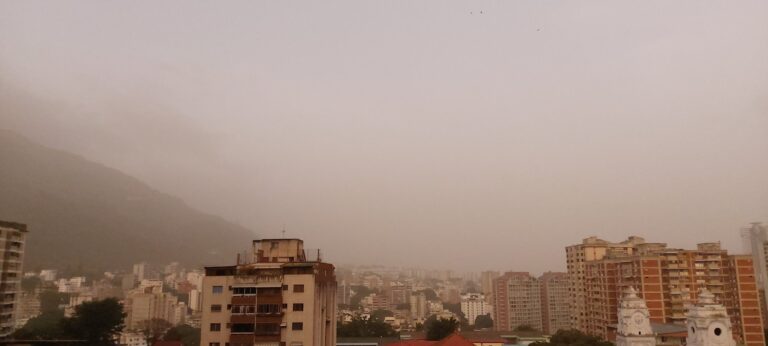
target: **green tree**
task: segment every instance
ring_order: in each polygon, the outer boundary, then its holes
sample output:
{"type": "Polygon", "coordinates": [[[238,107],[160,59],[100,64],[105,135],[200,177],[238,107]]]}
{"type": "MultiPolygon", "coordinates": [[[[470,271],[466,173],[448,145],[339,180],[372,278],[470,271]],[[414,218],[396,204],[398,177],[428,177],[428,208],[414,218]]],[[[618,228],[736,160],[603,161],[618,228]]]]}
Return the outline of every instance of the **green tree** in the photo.
{"type": "Polygon", "coordinates": [[[483,329],[492,328],[493,326],[493,321],[489,313],[485,315],[478,315],[474,321],[474,325],[475,329],[483,329]]]}
{"type": "Polygon", "coordinates": [[[385,317],[390,317],[395,316],[393,312],[388,310],[378,309],[379,310],[375,310],[370,313],[371,319],[375,321],[379,321],[383,322],[385,319],[385,317]]]}
{"type": "Polygon", "coordinates": [[[372,318],[368,319],[363,319],[358,317],[354,317],[351,322],[337,323],[337,335],[340,337],[383,337],[396,336],[397,332],[388,324],[372,318]]]}
{"type": "Polygon", "coordinates": [[[453,313],[457,316],[459,317],[459,321],[463,324],[468,324],[468,322],[464,314],[461,310],[461,304],[459,303],[443,303],[443,305],[444,309],[449,311],[453,313]]]}
{"type": "Polygon", "coordinates": [[[425,321],[426,336],[427,340],[435,341],[437,340],[441,340],[457,330],[459,326],[459,321],[452,317],[449,319],[439,319],[433,315],[425,321]]]}
{"type": "Polygon", "coordinates": [[[580,331],[571,329],[572,330],[559,330],[553,335],[551,337],[549,342],[535,342],[530,345],[532,346],[613,346],[612,342],[605,341],[595,336],[588,335],[580,331]]]}
{"type": "Polygon", "coordinates": [[[47,290],[40,293],[41,312],[52,312],[60,310],[60,307],[69,303],[69,294],[65,293],[60,293],[56,291],[52,290],[47,290]]]}
{"type": "Polygon", "coordinates": [[[167,331],[163,337],[163,341],[181,341],[184,346],[200,346],[201,331],[199,328],[195,328],[188,325],[181,325],[179,326],[173,327],[167,331]]]}
{"type": "Polygon", "coordinates": [[[25,340],[48,340],[61,338],[63,336],[62,323],[64,319],[64,311],[59,309],[52,311],[48,311],[42,312],[39,316],[32,318],[20,329],[13,333],[14,339],[25,340]]]}
{"type": "Polygon", "coordinates": [[[126,315],[121,304],[115,298],[107,298],[107,299],[83,303],[75,308],[73,316],[62,321],[62,328],[66,335],[74,339],[86,340],[89,345],[113,345],[116,339],[124,327],[124,319],[126,315]]]}

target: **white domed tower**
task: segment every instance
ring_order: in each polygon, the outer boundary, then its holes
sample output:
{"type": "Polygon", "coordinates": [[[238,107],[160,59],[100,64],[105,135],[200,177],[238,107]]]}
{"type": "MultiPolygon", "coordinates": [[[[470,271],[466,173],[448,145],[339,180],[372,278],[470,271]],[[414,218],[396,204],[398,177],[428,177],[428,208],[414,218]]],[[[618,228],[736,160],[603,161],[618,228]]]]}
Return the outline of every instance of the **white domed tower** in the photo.
{"type": "Polygon", "coordinates": [[[656,339],[650,324],[650,316],[645,300],[637,296],[637,292],[633,287],[629,287],[625,292],[618,309],[618,320],[616,342],[616,346],[656,346],[656,339]]]}
{"type": "Polygon", "coordinates": [[[688,331],[687,346],[735,346],[736,343],[732,335],[731,321],[724,306],[715,302],[714,295],[705,289],[702,289],[698,296],[698,303],[690,308],[687,315],[687,325],[688,331]]]}

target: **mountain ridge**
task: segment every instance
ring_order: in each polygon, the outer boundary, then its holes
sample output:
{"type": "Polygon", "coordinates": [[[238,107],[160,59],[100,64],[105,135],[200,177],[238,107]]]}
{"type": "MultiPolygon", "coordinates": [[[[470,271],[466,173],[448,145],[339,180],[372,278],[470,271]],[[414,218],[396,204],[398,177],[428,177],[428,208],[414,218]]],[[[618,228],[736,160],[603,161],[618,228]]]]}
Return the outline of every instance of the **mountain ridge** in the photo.
{"type": "Polygon", "coordinates": [[[25,270],[37,270],[43,268],[79,267],[97,270],[123,268],[139,261],[158,263],[177,261],[194,266],[232,263],[237,252],[247,247],[255,235],[244,227],[232,223],[220,217],[202,212],[187,205],[182,199],[159,191],[138,179],[101,163],[90,161],[76,154],[40,145],[15,132],[0,129],[0,208],[0,220],[26,223],[30,230],[25,252],[25,270]]]}

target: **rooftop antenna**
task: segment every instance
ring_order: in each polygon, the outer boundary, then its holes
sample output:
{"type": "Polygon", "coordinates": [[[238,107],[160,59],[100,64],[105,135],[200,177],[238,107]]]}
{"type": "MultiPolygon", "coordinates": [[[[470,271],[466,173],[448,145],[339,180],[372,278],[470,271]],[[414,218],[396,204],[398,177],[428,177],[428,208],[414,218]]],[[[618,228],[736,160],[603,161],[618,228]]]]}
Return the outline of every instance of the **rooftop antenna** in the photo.
{"type": "Polygon", "coordinates": [[[285,235],[286,231],[285,224],[283,224],[283,228],[281,232],[282,234],[282,238],[285,238],[285,235]]]}

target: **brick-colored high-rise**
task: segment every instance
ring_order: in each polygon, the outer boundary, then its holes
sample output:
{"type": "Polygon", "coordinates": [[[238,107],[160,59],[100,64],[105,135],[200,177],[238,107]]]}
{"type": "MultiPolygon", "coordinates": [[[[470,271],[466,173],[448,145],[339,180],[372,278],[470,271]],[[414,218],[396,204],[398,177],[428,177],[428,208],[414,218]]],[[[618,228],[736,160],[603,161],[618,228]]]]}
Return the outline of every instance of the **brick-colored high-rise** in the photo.
{"type": "Polygon", "coordinates": [[[495,293],[494,302],[494,326],[496,330],[505,331],[512,330],[519,326],[524,325],[532,327],[538,330],[542,330],[540,288],[538,279],[526,272],[508,272],[494,280],[494,289],[495,293]]]}
{"type": "Polygon", "coordinates": [[[556,272],[547,272],[539,277],[541,295],[542,325],[544,333],[553,334],[559,330],[566,330],[570,328],[568,302],[568,282],[566,273],[556,272]]]}
{"type": "Polygon", "coordinates": [[[320,261],[319,254],[304,250],[303,241],[296,239],[265,239],[253,241],[252,258],[238,258],[238,265],[219,267],[206,267],[206,275],[203,280],[203,308],[201,336],[201,345],[218,346],[231,346],[260,344],[273,345],[333,346],[336,342],[336,281],[333,265],[320,261]]]}
{"type": "Polygon", "coordinates": [[[634,248],[634,242],[644,242],[643,238],[633,237],[626,241],[619,243],[612,243],[595,237],[591,237],[583,240],[582,244],[577,244],[566,247],[567,267],[567,271],[569,279],[569,298],[568,302],[570,313],[570,324],[571,328],[581,330],[587,330],[587,324],[586,308],[587,300],[587,293],[585,285],[585,263],[596,260],[600,260],[608,254],[616,254],[620,253],[631,254],[634,248]]]}
{"type": "MultiPolygon", "coordinates": [[[[640,238],[634,237],[620,244],[631,245],[618,251],[606,251],[599,256],[579,262],[579,267],[574,266],[572,253],[578,246],[571,246],[566,249],[569,261],[569,279],[571,288],[582,288],[583,301],[571,305],[571,314],[580,322],[576,327],[585,332],[611,340],[615,339],[616,314],[620,292],[629,287],[635,287],[646,301],[652,322],[685,324],[687,306],[695,302],[699,291],[704,287],[713,293],[718,301],[726,307],[732,320],[734,336],[746,345],[763,345],[762,320],[751,257],[730,255],[716,243],[702,243],[694,250],[672,249],[661,243],[646,243],[640,238]],[[583,268],[577,273],[576,268],[583,268]]],[[[584,241],[594,243],[594,237],[584,241]]]]}

